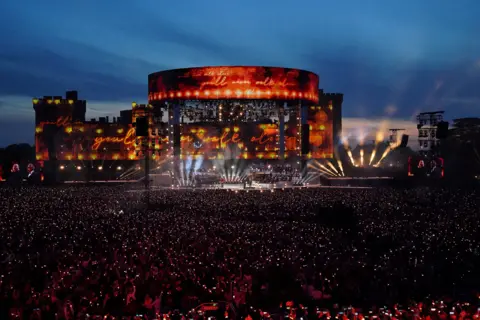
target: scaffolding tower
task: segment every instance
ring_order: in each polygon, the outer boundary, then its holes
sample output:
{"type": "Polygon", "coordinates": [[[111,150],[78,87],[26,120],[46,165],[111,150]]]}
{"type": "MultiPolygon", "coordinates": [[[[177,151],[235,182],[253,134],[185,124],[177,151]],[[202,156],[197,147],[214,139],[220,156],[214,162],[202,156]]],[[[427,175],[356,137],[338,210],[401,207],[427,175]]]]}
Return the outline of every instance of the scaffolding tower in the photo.
{"type": "Polygon", "coordinates": [[[435,111],[433,112],[424,112],[417,115],[417,120],[418,138],[420,149],[424,151],[430,151],[434,148],[439,144],[439,140],[437,137],[437,131],[439,123],[443,122],[443,117],[444,111],[435,111]]]}

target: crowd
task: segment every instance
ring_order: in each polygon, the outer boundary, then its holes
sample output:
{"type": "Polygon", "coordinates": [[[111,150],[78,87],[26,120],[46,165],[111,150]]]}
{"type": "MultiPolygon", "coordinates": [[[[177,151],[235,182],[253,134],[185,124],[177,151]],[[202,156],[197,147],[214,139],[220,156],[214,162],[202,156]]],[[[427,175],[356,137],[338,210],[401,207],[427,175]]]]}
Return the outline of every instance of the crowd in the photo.
{"type": "Polygon", "coordinates": [[[478,319],[480,248],[479,217],[480,197],[477,191],[416,188],[409,190],[385,189],[290,189],[270,191],[184,190],[161,190],[147,194],[116,186],[0,188],[0,319],[82,319],[91,317],[184,318],[190,319],[203,317],[255,319],[272,317],[309,318],[401,318],[478,319]],[[205,309],[194,309],[198,304],[222,301],[223,308],[214,303],[205,309]]]}

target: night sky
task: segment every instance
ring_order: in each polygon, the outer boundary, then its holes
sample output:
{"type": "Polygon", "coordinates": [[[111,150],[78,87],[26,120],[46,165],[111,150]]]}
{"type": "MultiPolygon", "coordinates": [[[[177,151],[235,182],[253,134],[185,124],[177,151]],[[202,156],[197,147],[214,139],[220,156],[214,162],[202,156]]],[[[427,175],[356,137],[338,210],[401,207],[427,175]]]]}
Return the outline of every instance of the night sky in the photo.
{"type": "Polygon", "coordinates": [[[32,97],[48,95],[64,95],[66,90],[78,90],[80,98],[88,100],[87,118],[109,115],[117,116],[119,110],[130,108],[132,100],[144,104],[147,99],[147,74],[164,69],[210,65],[265,65],[307,69],[320,75],[320,88],[328,92],[341,92],[345,94],[343,114],[346,135],[373,135],[377,128],[401,127],[416,135],[414,117],[420,111],[446,110],[447,119],[480,115],[480,0],[408,0],[400,1],[362,0],[242,1],[228,0],[184,1],[140,0],[93,1],[5,0],[0,5],[0,146],[22,142],[32,143],[34,134],[32,97]]]}

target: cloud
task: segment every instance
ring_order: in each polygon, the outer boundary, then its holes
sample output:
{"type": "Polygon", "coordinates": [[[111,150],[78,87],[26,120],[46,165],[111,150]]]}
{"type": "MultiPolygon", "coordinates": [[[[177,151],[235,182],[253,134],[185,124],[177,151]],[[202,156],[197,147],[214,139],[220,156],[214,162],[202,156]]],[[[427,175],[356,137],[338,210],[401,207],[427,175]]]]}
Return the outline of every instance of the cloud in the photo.
{"type": "Polygon", "coordinates": [[[132,25],[127,25],[123,24],[118,28],[125,36],[145,41],[151,45],[152,54],[145,53],[146,56],[159,55],[169,62],[171,68],[180,68],[207,65],[236,65],[261,64],[265,57],[260,54],[260,47],[239,45],[237,41],[232,41],[225,39],[221,40],[211,33],[205,33],[199,28],[192,28],[187,24],[179,23],[177,19],[171,19],[168,17],[159,17],[152,12],[145,12],[145,17],[132,25]],[[178,63],[187,63],[181,65],[178,63]]]}
{"type": "Polygon", "coordinates": [[[305,57],[303,67],[320,74],[320,86],[328,92],[344,92],[343,114],[347,117],[356,117],[367,118],[384,116],[386,111],[389,116],[394,115],[401,118],[410,118],[420,111],[428,111],[445,110],[447,117],[467,116],[471,113],[471,109],[467,107],[467,102],[473,104],[480,98],[480,77],[471,71],[471,65],[470,61],[458,63],[447,68],[439,69],[428,68],[422,65],[412,64],[392,67],[388,65],[375,65],[373,58],[355,57],[355,51],[351,50],[352,56],[347,52],[343,51],[334,58],[328,58],[322,53],[313,51],[305,57]],[[468,97],[468,100],[461,100],[455,97],[468,97]],[[395,106],[395,112],[388,106],[395,106]]]}
{"type": "Polygon", "coordinates": [[[387,116],[392,116],[396,113],[398,109],[394,105],[390,105],[386,107],[384,111],[387,116]]]}
{"type": "Polygon", "coordinates": [[[0,117],[0,126],[2,134],[0,136],[0,147],[6,147],[7,145],[14,144],[25,143],[34,144],[34,122],[33,117],[31,120],[27,119],[17,119],[13,121],[0,117]]]}
{"type": "Polygon", "coordinates": [[[464,98],[446,98],[442,99],[442,103],[443,102],[446,104],[454,104],[471,106],[475,106],[479,108],[480,110],[480,98],[475,97],[471,98],[466,97],[464,98]]]}
{"type": "Polygon", "coordinates": [[[0,108],[2,111],[2,116],[0,117],[2,120],[13,121],[29,121],[34,118],[34,111],[32,105],[32,101],[30,97],[20,96],[0,96],[0,108]]]}
{"type": "Polygon", "coordinates": [[[36,48],[21,47],[0,51],[0,74],[8,75],[8,81],[3,82],[0,88],[0,95],[15,95],[28,96],[59,95],[68,90],[74,89],[79,91],[81,95],[90,99],[111,101],[122,100],[132,100],[145,101],[147,96],[147,74],[162,67],[141,60],[128,58],[92,47],[67,41],[63,44],[67,46],[74,52],[82,54],[78,56],[36,48]],[[104,61],[103,69],[91,61],[104,61]],[[133,68],[137,76],[132,76],[133,68]]]}

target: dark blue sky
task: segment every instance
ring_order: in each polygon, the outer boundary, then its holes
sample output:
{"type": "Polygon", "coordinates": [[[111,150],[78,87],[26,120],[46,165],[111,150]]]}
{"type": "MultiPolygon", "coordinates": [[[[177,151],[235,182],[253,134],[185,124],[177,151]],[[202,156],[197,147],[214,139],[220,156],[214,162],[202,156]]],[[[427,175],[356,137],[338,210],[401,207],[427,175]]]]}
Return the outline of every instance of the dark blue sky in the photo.
{"type": "Polygon", "coordinates": [[[88,100],[88,117],[96,117],[106,114],[116,115],[120,109],[129,108],[131,101],[146,102],[148,73],[164,69],[208,65],[272,65],[307,69],[320,74],[320,86],[328,92],[344,92],[345,131],[355,135],[357,131],[369,135],[379,127],[405,126],[411,131],[416,125],[410,120],[419,111],[444,109],[448,118],[480,116],[480,0],[416,0],[392,1],[370,0],[236,1],[215,0],[199,1],[126,0],[104,1],[93,0],[71,1],[4,0],[0,6],[0,146],[16,142],[33,142],[33,113],[31,97],[47,95],[63,95],[66,90],[78,89],[82,98],[88,100]]]}

